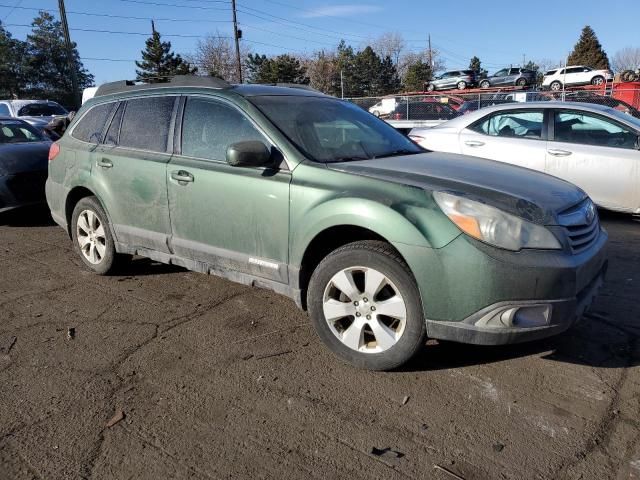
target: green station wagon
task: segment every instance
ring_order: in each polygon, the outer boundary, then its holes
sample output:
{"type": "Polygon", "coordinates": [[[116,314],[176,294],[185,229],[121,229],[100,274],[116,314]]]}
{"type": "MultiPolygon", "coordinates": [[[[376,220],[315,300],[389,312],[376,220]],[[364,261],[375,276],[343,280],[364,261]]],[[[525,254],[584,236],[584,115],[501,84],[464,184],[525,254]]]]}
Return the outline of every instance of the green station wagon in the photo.
{"type": "Polygon", "coordinates": [[[401,366],[423,347],[426,337],[476,344],[502,344],[536,339],[563,332],[581,317],[601,285],[608,264],[604,249],[607,239],[591,199],[576,186],[548,175],[494,161],[425,151],[381,120],[352,104],[308,89],[258,85],[232,85],[209,77],[175,77],[170,83],[146,85],[118,82],[100,86],[95,97],[83,106],[65,135],[51,149],[46,195],[54,220],[68,232],[82,261],[97,274],[108,274],[134,254],[286,294],[307,311],[320,338],[342,359],[362,368],[385,370],[401,366]]]}

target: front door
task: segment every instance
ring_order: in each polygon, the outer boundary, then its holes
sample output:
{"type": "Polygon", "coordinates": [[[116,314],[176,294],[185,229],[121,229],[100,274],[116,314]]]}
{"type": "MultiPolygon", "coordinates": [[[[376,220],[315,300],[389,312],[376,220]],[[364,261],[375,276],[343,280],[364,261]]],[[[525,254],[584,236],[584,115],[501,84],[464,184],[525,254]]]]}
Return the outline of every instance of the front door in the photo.
{"type": "Polygon", "coordinates": [[[638,132],[618,122],[593,113],[578,111],[564,110],[554,112],[554,122],[553,135],[548,144],[546,159],[546,172],[569,181],[579,186],[601,207],[632,212],[640,208],[640,152],[637,148],[638,132]]]}
{"type": "Polygon", "coordinates": [[[527,109],[516,111],[505,111],[491,114],[465,129],[460,134],[461,153],[481,157],[516,165],[535,170],[544,171],[545,165],[546,139],[544,133],[544,110],[527,109]]]}
{"type": "Polygon", "coordinates": [[[284,283],[288,281],[289,189],[291,175],[284,163],[278,168],[233,167],[226,162],[226,149],[231,144],[243,141],[258,140],[271,148],[272,144],[247,116],[236,107],[220,99],[195,96],[187,97],[179,136],[180,149],[167,166],[167,180],[172,230],[172,249],[176,255],[205,264],[209,270],[235,271],[284,283]]]}

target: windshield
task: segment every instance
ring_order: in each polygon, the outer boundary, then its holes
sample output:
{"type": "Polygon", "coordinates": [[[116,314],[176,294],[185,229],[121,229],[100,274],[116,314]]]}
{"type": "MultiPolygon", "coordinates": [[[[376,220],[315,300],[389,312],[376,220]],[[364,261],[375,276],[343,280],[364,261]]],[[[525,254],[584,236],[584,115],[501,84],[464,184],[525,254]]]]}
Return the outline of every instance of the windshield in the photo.
{"type": "Polygon", "coordinates": [[[0,144],[32,142],[39,142],[44,140],[44,137],[34,128],[25,122],[19,121],[0,121],[0,144]]]}
{"type": "Polygon", "coordinates": [[[336,99],[324,97],[294,96],[257,96],[250,99],[289,139],[302,152],[312,160],[323,163],[353,160],[363,160],[391,156],[421,153],[422,149],[385,122],[368,113],[356,105],[336,99]]]}
{"type": "Polygon", "coordinates": [[[31,117],[41,116],[68,115],[68,113],[63,107],[55,103],[34,103],[23,106],[18,112],[17,116],[33,116],[31,117]]]}
{"type": "Polygon", "coordinates": [[[611,117],[615,118],[632,125],[640,132],[640,119],[633,115],[633,112],[628,113],[612,108],[608,108],[607,112],[611,117]]]}

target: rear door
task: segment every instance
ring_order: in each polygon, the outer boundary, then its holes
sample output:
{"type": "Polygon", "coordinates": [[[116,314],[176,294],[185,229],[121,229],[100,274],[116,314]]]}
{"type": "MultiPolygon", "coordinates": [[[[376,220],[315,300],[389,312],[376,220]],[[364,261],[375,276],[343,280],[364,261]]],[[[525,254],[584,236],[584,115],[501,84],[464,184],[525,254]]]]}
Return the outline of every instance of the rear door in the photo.
{"type": "Polygon", "coordinates": [[[288,281],[289,189],[291,174],[284,162],[278,168],[256,167],[233,167],[226,162],[226,150],[229,145],[242,141],[257,140],[272,148],[274,155],[278,155],[273,144],[249,117],[238,108],[225,100],[204,96],[191,96],[184,99],[181,125],[176,134],[176,152],[166,169],[172,230],[172,247],[177,255],[206,264],[209,268],[225,271],[237,271],[283,283],[288,281]]]}
{"type": "Polygon", "coordinates": [[[500,111],[490,114],[461,131],[459,139],[462,153],[516,165],[544,172],[545,166],[546,144],[545,114],[543,109],[524,109],[500,111]]]}
{"type": "Polygon", "coordinates": [[[607,208],[626,211],[633,211],[640,207],[640,153],[636,145],[639,133],[630,128],[607,117],[584,111],[567,109],[553,111],[553,126],[546,156],[546,172],[574,183],[586,191],[598,205],[607,208]]]}
{"type": "Polygon", "coordinates": [[[171,232],[169,218],[166,178],[166,165],[171,157],[172,137],[172,117],[177,106],[177,96],[145,96],[122,101],[113,115],[102,144],[93,151],[92,172],[93,184],[109,215],[118,241],[131,247],[147,249],[168,253],[168,238],[171,232]]]}

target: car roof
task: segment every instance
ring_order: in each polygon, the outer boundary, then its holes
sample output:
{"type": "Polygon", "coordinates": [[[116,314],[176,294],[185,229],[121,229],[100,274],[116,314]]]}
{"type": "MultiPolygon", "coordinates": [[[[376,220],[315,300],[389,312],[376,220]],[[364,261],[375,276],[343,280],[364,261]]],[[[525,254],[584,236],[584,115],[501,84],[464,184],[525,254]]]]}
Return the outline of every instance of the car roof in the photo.
{"type": "Polygon", "coordinates": [[[58,105],[58,103],[52,100],[30,99],[23,99],[15,100],[8,99],[4,100],[0,100],[0,101],[9,103],[17,107],[24,106],[30,104],[54,104],[58,105]]]}
{"type": "MultiPolygon", "coordinates": [[[[476,121],[489,114],[503,111],[537,109],[543,108],[547,109],[552,108],[577,110],[586,111],[594,113],[608,114],[615,110],[605,105],[593,104],[580,102],[542,101],[537,101],[533,102],[520,102],[504,103],[488,106],[451,120],[431,128],[452,127],[464,127],[476,121]]],[[[620,119],[617,115],[615,119],[620,119]]]]}

